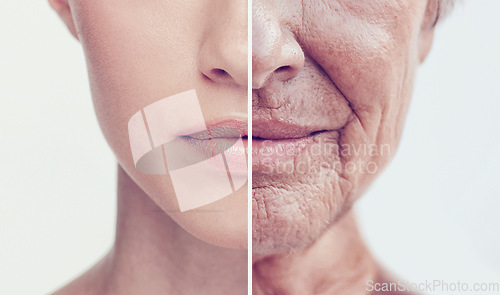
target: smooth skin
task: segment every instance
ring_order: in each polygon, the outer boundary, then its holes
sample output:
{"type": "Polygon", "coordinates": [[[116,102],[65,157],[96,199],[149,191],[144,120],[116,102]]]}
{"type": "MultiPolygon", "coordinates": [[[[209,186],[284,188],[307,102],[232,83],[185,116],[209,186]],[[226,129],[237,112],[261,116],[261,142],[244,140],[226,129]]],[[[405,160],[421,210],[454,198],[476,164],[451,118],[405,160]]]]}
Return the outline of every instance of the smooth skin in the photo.
{"type": "Polygon", "coordinates": [[[104,135],[118,161],[118,213],[115,244],[109,254],[92,269],[56,293],[63,294],[246,294],[248,266],[248,187],[244,187],[228,197],[200,208],[181,213],[177,204],[172,184],[168,176],[142,174],[135,169],[130,150],[127,125],[129,118],[144,107],[163,98],[192,89],[196,89],[205,121],[235,120],[247,123],[248,31],[248,4],[246,0],[157,0],[147,1],[125,0],[49,0],[50,4],[81,44],[86,58],[93,101],[98,121],[104,135]]]}

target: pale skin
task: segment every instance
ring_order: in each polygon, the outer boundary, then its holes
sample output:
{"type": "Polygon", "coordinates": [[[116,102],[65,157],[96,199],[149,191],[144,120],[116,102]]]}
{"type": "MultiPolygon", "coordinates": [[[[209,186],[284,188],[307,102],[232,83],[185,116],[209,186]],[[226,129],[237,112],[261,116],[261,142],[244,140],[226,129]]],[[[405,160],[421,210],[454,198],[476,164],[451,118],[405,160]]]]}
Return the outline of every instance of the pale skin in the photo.
{"type": "Polygon", "coordinates": [[[115,244],[109,254],[90,270],[76,280],[54,294],[199,294],[201,289],[204,294],[247,294],[247,250],[233,249],[212,245],[196,238],[181,227],[152,201],[120,167],[118,177],[118,214],[115,244]]]}
{"type": "Polygon", "coordinates": [[[96,266],[55,293],[58,294],[247,294],[248,258],[248,191],[246,185],[227,197],[205,206],[181,213],[177,203],[170,178],[164,175],[145,175],[136,170],[131,154],[127,126],[129,118],[144,107],[163,98],[192,89],[196,90],[205,121],[232,120],[247,122],[247,68],[247,25],[248,5],[245,0],[195,0],[191,1],[165,0],[142,1],[128,0],[49,0],[51,5],[81,44],[86,58],[93,101],[100,127],[118,162],[118,204],[116,236],[113,248],[96,266]]]}
{"type": "MultiPolygon", "coordinates": [[[[306,174],[294,172],[280,174],[253,172],[253,294],[366,294],[366,280],[383,281],[388,280],[365,246],[357,230],[351,206],[389,161],[396,149],[410,100],[415,72],[430,50],[439,6],[435,0],[371,1],[367,0],[301,1],[254,0],[253,5],[253,120],[268,119],[286,120],[317,128],[317,145],[389,145],[391,154],[344,154],[340,149],[312,155],[305,151],[292,160],[296,163],[307,163],[308,168],[323,167],[324,161],[341,165],[306,174]],[[374,162],[377,168],[375,174],[345,169],[350,162],[363,163],[374,162]]],[[[86,55],[95,109],[102,130],[118,161],[118,218],[115,244],[109,254],[92,269],[55,294],[247,294],[247,195],[244,189],[234,196],[204,207],[214,214],[179,214],[171,197],[173,187],[163,179],[142,175],[134,169],[127,141],[126,121],[140,108],[160,98],[193,88],[199,89],[209,117],[228,117],[246,120],[247,80],[247,1],[222,0],[170,1],[153,0],[147,3],[134,1],[50,0],[51,6],[57,11],[72,33],[81,43],[86,55]],[[224,75],[214,75],[213,69],[224,69],[224,75]]]]}

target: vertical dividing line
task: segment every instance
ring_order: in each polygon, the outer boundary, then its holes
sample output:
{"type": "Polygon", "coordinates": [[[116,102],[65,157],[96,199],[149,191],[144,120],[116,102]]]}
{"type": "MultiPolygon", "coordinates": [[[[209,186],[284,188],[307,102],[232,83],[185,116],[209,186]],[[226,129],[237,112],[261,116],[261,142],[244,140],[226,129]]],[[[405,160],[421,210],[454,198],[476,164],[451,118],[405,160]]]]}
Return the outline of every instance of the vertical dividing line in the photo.
{"type": "Polygon", "coordinates": [[[252,295],[252,260],[252,220],[252,0],[248,0],[248,20],[247,18],[248,26],[248,57],[248,83],[248,98],[247,102],[248,104],[247,108],[248,118],[248,137],[247,141],[248,173],[247,177],[248,181],[248,252],[248,294],[252,295]]]}

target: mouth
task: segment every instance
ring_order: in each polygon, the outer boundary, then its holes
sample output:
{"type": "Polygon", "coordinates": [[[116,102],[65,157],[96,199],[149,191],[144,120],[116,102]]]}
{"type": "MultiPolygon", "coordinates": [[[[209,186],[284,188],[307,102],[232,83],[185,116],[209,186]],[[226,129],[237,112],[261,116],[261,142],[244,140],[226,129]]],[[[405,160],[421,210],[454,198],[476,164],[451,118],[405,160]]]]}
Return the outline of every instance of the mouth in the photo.
{"type": "Polygon", "coordinates": [[[281,162],[290,161],[296,157],[306,148],[315,143],[315,138],[319,137],[323,134],[328,133],[335,130],[322,129],[311,126],[305,126],[291,123],[272,120],[267,121],[263,120],[254,120],[253,125],[253,135],[252,140],[253,144],[252,159],[252,168],[257,171],[270,168],[269,165],[275,165],[281,162]]]}
{"type": "Polygon", "coordinates": [[[239,121],[222,121],[215,123],[207,123],[206,128],[193,128],[179,132],[172,144],[175,145],[174,152],[169,162],[169,166],[185,166],[194,164],[221,155],[225,163],[219,167],[213,167],[218,170],[222,170],[233,173],[247,175],[247,161],[246,150],[247,144],[246,125],[239,121]],[[193,130],[202,130],[193,132],[193,130]]]}
{"type": "MultiPolygon", "coordinates": [[[[177,153],[177,160],[185,162],[198,162],[222,154],[231,165],[235,173],[247,174],[247,166],[248,126],[246,122],[229,120],[218,122],[208,122],[206,128],[194,128],[180,132],[175,140],[183,143],[178,147],[185,150],[177,153]],[[182,154],[189,156],[187,158],[178,156],[182,154]]],[[[252,153],[252,169],[258,171],[273,165],[292,160],[300,154],[306,148],[314,144],[316,138],[336,130],[323,129],[312,126],[307,126],[274,120],[268,120],[254,119],[252,123],[252,142],[253,146],[252,153]]]]}

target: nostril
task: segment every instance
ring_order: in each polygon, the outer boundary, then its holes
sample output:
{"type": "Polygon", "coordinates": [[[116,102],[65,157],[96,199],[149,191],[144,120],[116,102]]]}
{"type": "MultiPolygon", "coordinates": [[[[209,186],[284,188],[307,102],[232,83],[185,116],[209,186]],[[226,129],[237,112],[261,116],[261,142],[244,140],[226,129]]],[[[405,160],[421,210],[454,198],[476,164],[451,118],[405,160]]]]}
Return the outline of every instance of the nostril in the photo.
{"type": "Polygon", "coordinates": [[[212,68],[209,72],[205,73],[204,72],[204,76],[213,82],[221,82],[226,81],[232,79],[231,75],[225,70],[220,68],[212,68]]]}
{"type": "Polygon", "coordinates": [[[275,70],[277,73],[281,72],[285,72],[290,70],[291,68],[291,66],[282,66],[280,67],[275,70]]]}
{"type": "Polygon", "coordinates": [[[225,71],[225,70],[217,68],[218,69],[212,69],[212,74],[216,77],[221,78],[225,78],[230,75],[225,71]]]}
{"type": "Polygon", "coordinates": [[[278,80],[283,81],[288,81],[288,80],[293,78],[296,74],[296,68],[292,65],[285,65],[279,67],[274,70],[274,73],[278,80]]]}

